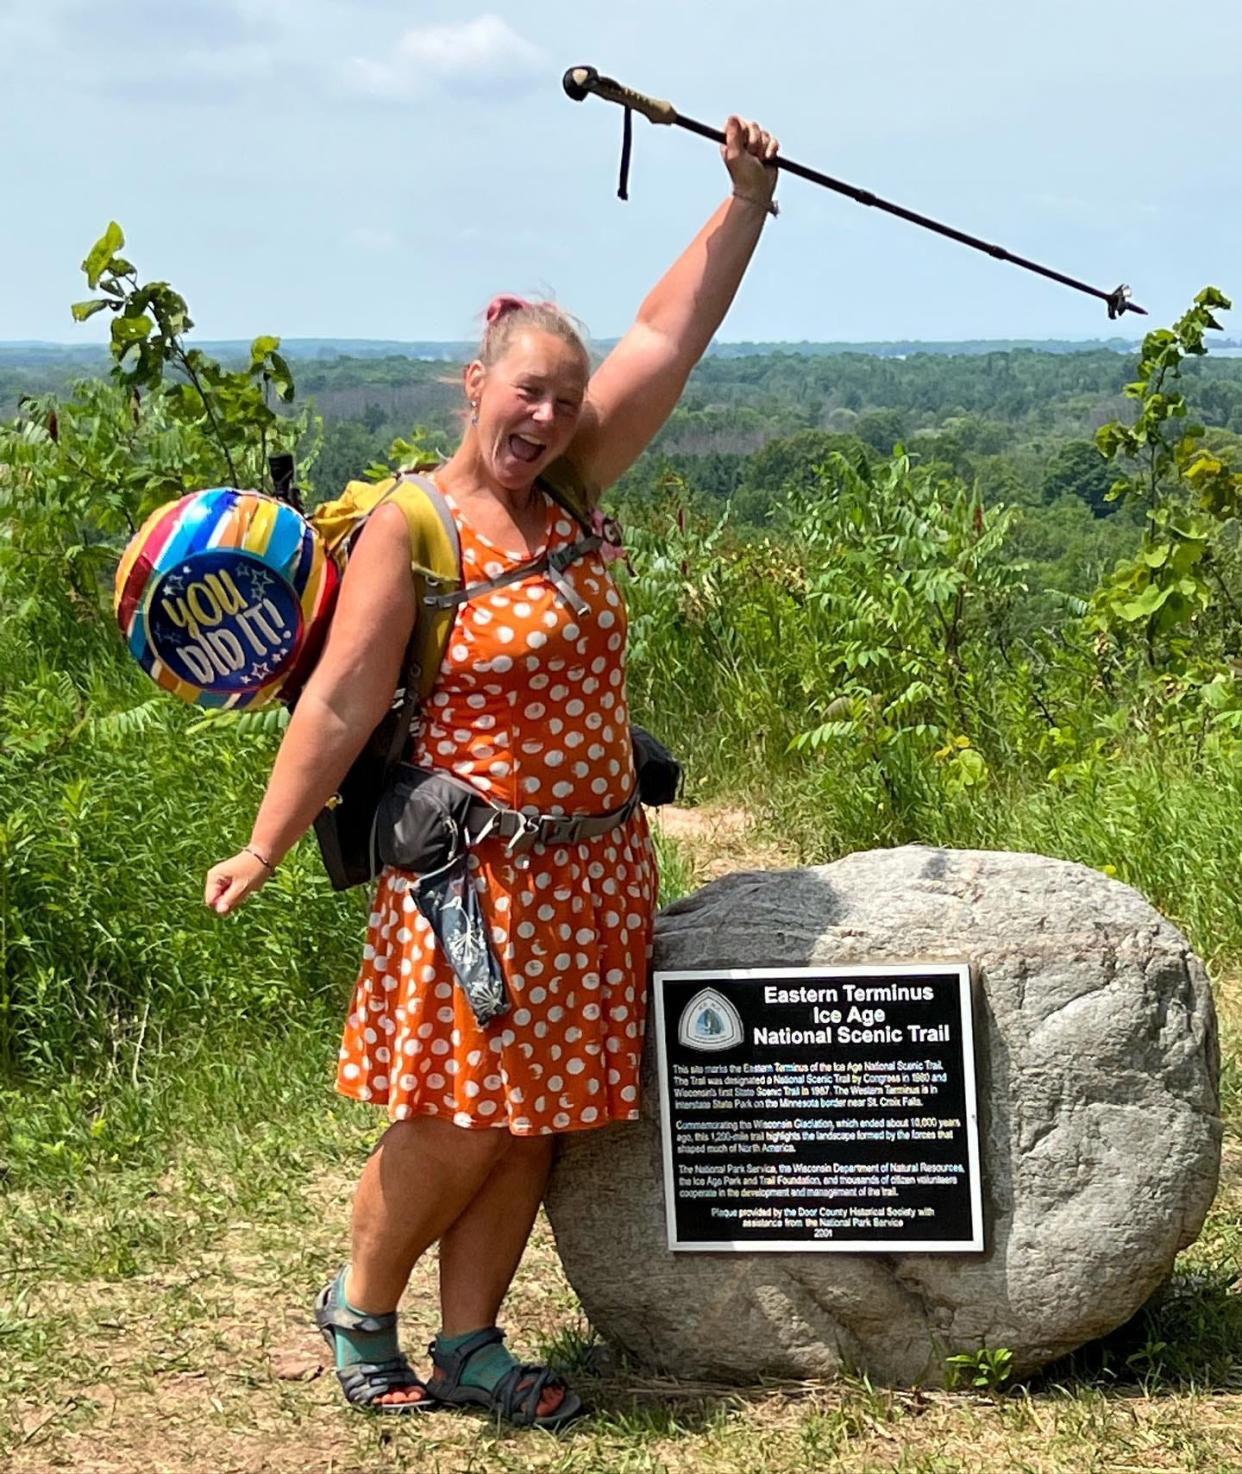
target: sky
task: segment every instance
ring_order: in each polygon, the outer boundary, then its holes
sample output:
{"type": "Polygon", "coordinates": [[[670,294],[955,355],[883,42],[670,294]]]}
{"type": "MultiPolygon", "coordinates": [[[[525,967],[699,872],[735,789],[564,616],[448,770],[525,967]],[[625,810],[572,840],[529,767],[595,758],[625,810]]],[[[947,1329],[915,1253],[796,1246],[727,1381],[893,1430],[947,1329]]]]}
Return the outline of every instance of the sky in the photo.
{"type": "MultiPolygon", "coordinates": [[[[85,342],[104,336],[101,320],[75,327],[68,303],[88,295],[77,265],[111,218],[121,223],[138,269],[181,290],[204,339],[306,336],[468,340],[488,299],[501,290],[556,298],[602,339],[623,333],[644,295],[727,192],[727,176],[713,143],[636,118],[630,203],[615,198],[622,112],[593,98],[575,105],[559,85],[565,68],[582,62],[718,127],[730,111],[756,118],[780,137],[784,154],[1109,290],[1124,279],[1153,316],[1124,320],[1127,337],[1176,317],[1206,282],[1242,294],[1242,5],[1230,0],[886,0],[682,0],[494,0],[485,6],[396,0],[0,0],[0,338],[85,342]]],[[[1103,337],[1116,332],[1102,305],[789,176],[720,338],[733,341],[1103,337]]]]}

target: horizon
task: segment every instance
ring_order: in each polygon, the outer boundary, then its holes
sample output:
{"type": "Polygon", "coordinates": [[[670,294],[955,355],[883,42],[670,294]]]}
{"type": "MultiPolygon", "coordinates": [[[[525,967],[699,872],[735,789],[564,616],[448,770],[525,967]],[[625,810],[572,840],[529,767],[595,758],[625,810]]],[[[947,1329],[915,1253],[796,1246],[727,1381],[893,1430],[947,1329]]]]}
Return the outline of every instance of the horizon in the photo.
{"type": "MultiPolygon", "coordinates": [[[[780,346],[873,346],[888,347],[910,343],[938,346],[966,343],[1012,343],[1036,347],[1044,343],[1080,343],[1085,347],[1113,347],[1138,350],[1143,337],[1052,335],[1040,338],[999,334],[994,336],[859,338],[774,338],[714,337],[708,351],[717,346],[741,346],[757,344],[780,346]]],[[[474,339],[425,337],[403,338],[382,338],[337,334],[303,334],[299,335],[278,335],[283,347],[303,343],[374,345],[400,347],[419,345],[438,347],[473,346],[474,339]]],[[[0,349],[50,348],[107,355],[108,340],[75,341],[70,339],[26,338],[22,339],[0,339],[0,349]]],[[[202,347],[247,346],[255,335],[236,337],[201,337],[191,332],[186,339],[202,347]]],[[[1242,346],[1242,338],[1235,340],[1227,337],[1209,342],[1209,353],[1213,348],[1242,346]]],[[[590,340],[602,344],[616,343],[615,337],[590,340]]]]}

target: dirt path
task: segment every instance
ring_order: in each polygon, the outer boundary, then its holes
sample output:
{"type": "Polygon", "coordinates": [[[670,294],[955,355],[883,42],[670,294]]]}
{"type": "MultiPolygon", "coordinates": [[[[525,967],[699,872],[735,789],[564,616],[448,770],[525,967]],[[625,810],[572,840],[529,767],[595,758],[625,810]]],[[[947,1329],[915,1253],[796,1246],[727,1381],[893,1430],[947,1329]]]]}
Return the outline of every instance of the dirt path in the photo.
{"type": "Polygon", "coordinates": [[[759,833],[754,816],[738,806],[708,805],[691,808],[670,805],[653,811],[653,828],[673,840],[684,857],[697,885],[735,871],[783,868],[797,863],[791,848],[787,850],[759,833]]]}

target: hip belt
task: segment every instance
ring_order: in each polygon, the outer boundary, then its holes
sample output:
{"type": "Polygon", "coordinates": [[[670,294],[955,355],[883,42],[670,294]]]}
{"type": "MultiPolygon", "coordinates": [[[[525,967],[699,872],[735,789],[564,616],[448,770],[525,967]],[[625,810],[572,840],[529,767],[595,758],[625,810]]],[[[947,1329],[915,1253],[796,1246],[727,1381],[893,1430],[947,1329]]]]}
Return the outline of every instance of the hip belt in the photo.
{"type": "Polygon", "coordinates": [[[492,835],[507,840],[507,854],[521,853],[536,844],[573,843],[604,834],[629,818],[641,800],[638,787],[622,807],[602,814],[566,815],[527,813],[492,803],[465,781],[442,770],[400,764],[378,804],[372,836],[373,859],[417,875],[410,888],[416,904],[431,927],[481,1025],[507,1012],[511,1005],[505,980],[491,943],[490,930],[468,867],[469,849],[492,835]]]}
{"type": "Polygon", "coordinates": [[[463,852],[492,835],[506,840],[507,854],[522,853],[537,844],[570,844],[600,836],[628,820],[641,800],[638,786],[622,806],[600,814],[572,815],[526,812],[493,803],[466,781],[443,770],[399,764],[377,808],[374,841],[378,858],[385,864],[424,876],[453,862],[463,852]]]}

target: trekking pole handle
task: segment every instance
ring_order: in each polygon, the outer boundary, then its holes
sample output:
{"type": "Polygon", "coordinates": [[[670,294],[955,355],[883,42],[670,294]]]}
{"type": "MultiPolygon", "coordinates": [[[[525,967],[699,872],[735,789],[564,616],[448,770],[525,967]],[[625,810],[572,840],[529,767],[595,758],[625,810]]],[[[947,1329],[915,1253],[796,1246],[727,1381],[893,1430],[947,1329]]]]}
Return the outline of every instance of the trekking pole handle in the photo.
{"type": "Polygon", "coordinates": [[[610,78],[601,76],[595,68],[590,66],[577,66],[566,70],[563,79],[563,89],[573,101],[583,101],[589,93],[594,93],[604,99],[640,113],[652,123],[670,125],[679,121],[677,112],[670,102],[646,95],[626,87],[610,78]]]}

